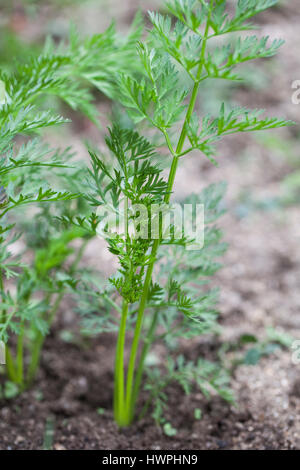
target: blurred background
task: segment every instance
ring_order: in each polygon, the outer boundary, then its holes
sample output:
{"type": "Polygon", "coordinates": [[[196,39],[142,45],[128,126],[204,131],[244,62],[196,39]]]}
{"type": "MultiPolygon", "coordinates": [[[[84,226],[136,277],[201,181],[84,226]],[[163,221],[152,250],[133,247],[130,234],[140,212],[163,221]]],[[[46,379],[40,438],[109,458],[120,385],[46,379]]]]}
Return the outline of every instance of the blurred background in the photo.
{"type": "MultiPolygon", "coordinates": [[[[223,342],[232,342],[243,334],[253,334],[262,339],[275,334],[288,344],[287,338],[300,339],[300,226],[299,222],[300,208],[300,105],[292,104],[292,83],[300,78],[300,15],[299,0],[280,0],[277,7],[258,16],[259,35],[268,35],[272,38],[284,38],[286,42],[277,57],[252,63],[241,70],[246,81],[241,85],[209,82],[202,89],[199,106],[202,112],[217,112],[221,99],[252,108],[265,108],[268,114],[291,119],[297,123],[294,127],[260,134],[234,136],[224,141],[218,149],[217,168],[196,153],[185,159],[178,173],[175,190],[179,199],[192,191],[198,192],[208,183],[226,180],[228,184],[226,200],[227,212],[221,223],[229,249],[223,260],[224,266],[217,276],[217,284],[221,287],[220,319],[223,330],[221,336],[223,342]]],[[[23,62],[30,55],[37,55],[41,50],[47,36],[51,35],[55,41],[67,40],[71,21],[83,36],[101,32],[114,20],[120,33],[127,32],[137,11],[141,10],[147,23],[147,9],[165,11],[161,0],[70,0],[34,1],[2,0],[0,8],[0,61],[2,69],[13,70],[15,60],[23,62]]],[[[299,368],[291,362],[291,349],[287,348],[252,365],[251,369],[241,366],[235,374],[233,387],[242,398],[246,423],[250,413],[252,420],[261,425],[261,434],[257,433],[253,438],[253,445],[259,445],[262,433],[268,433],[271,448],[277,440],[291,446],[300,446],[299,414],[300,410],[300,391],[299,368]]],[[[109,99],[96,90],[94,95],[100,114],[100,129],[79,114],[64,107],[62,113],[72,119],[72,124],[64,127],[64,131],[51,130],[46,138],[55,146],[71,145],[80,160],[88,158],[84,140],[88,140],[100,148],[104,145],[104,137],[112,109],[109,99]]],[[[111,273],[111,256],[97,245],[100,241],[96,240],[89,244],[84,260],[87,266],[101,267],[103,274],[111,273]]],[[[246,440],[252,432],[247,425],[240,431],[246,440]]]]}

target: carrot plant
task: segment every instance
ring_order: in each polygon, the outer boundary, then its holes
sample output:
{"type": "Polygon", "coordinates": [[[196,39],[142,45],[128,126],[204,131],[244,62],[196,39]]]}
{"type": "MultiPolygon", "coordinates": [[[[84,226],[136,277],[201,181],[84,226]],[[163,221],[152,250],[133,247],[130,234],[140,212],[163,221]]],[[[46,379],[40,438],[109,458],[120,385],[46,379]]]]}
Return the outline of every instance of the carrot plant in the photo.
{"type": "Polygon", "coordinates": [[[144,375],[149,374],[146,386],[150,396],[141,414],[152,404],[155,418],[160,422],[168,399],[163,388],[176,379],[187,393],[195,383],[206,396],[212,388],[225,398],[231,400],[226,372],[214,364],[200,359],[195,362],[186,360],[176,349],[176,340],[217,331],[216,291],[205,286],[219,266],[217,258],[224,250],[220,232],[213,223],[222,212],[221,203],[224,186],[212,185],[198,196],[192,196],[185,203],[204,205],[205,220],[204,243],[185,233],[178,234],[175,222],[170,223],[170,237],[165,236],[164,216],[172,210],[170,203],[179,163],[194,150],[214,163],[215,146],[223,137],[232,134],[280,128],[290,123],[282,119],[265,117],[262,111],[229,106],[221,102],[218,116],[200,116],[199,96],[204,80],[219,80],[241,81],[237,66],[255,59],[272,57],[284,42],[237,33],[253,29],[252,18],[257,14],[276,4],[276,0],[239,0],[228,10],[226,0],[170,0],[165,3],[170,14],[149,13],[152,26],[146,39],[137,45],[138,74],[120,73],[118,80],[120,99],[134,124],[140,127],[141,131],[113,124],[106,139],[110,158],[91,150],[90,193],[85,196],[96,209],[90,219],[65,217],[64,220],[92,230],[98,225],[98,233],[106,238],[109,249],[119,260],[119,271],[109,280],[116,293],[110,289],[98,295],[103,298],[110,297],[112,307],[119,315],[111,317],[109,327],[104,327],[102,316],[88,315],[88,323],[93,330],[118,329],[115,364],[114,417],[120,427],[129,426],[137,415],[138,400],[144,375]],[[153,369],[149,352],[155,341],[165,341],[169,358],[165,367],[153,369]],[[125,362],[126,333],[133,328],[128,363],[125,362]],[[163,208],[163,213],[153,215],[152,210],[158,205],[163,208]],[[158,231],[153,234],[152,228],[158,224],[158,231]],[[116,225],[109,221],[115,217],[116,225]],[[170,171],[165,178],[166,167],[170,171]]]}
{"type": "Polygon", "coordinates": [[[70,121],[50,109],[45,110],[45,99],[50,96],[62,100],[75,110],[81,111],[98,125],[98,114],[91,89],[96,88],[111,98],[115,93],[115,83],[112,79],[118,69],[129,70],[136,40],[139,34],[139,21],[138,17],[130,35],[122,40],[117,36],[113,25],[103,33],[81,40],[77,32],[72,27],[69,44],[55,46],[51,39],[47,40],[44,51],[40,56],[31,58],[25,63],[16,65],[13,74],[0,72],[0,193],[0,341],[6,344],[6,372],[9,379],[19,392],[31,384],[37,372],[44,339],[52,324],[67,289],[75,287],[79,263],[89,236],[87,232],[75,227],[58,232],[54,223],[55,217],[65,212],[74,213],[83,210],[86,203],[80,195],[80,184],[82,169],[74,167],[71,150],[50,149],[36,134],[51,126],[61,125],[70,121]],[[11,248],[20,239],[21,253],[17,256],[12,254],[11,248]],[[34,212],[25,209],[33,203],[35,207],[34,212]],[[76,238],[80,240],[75,249],[72,243],[76,238]],[[13,336],[12,341],[8,342],[9,336],[13,336]]]}

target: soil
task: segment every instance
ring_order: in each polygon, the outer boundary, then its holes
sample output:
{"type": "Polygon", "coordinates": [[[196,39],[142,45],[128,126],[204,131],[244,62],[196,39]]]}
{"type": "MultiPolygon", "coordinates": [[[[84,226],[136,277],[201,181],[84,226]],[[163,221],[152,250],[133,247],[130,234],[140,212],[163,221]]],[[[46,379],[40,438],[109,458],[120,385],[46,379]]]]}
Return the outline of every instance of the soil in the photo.
{"type": "MultiPolygon", "coordinates": [[[[240,366],[235,369],[231,385],[237,397],[237,406],[230,406],[216,396],[209,402],[196,392],[186,397],[180,388],[172,387],[168,391],[170,405],[168,419],[177,430],[176,436],[168,437],[147,417],[129,429],[119,431],[113,422],[111,409],[115,336],[104,335],[85,343],[74,326],[72,304],[66,303],[61,313],[59,321],[46,341],[39,375],[33,388],[14,400],[2,400],[0,404],[0,449],[39,449],[45,447],[45,432],[51,422],[54,433],[51,448],[59,450],[74,449],[300,449],[300,365],[292,364],[292,350],[282,349],[262,359],[254,366],[240,366]],[[59,334],[60,326],[75,332],[75,340],[67,343],[59,334]],[[194,407],[201,408],[203,415],[201,420],[196,420],[193,413],[194,407]]],[[[217,276],[216,283],[221,289],[220,309],[221,335],[217,338],[199,338],[182,345],[184,353],[200,354],[210,360],[222,341],[236,341],[241,334],[255,333],[261,339],[265,339],[267,327],[272,326],[300,340],[300,297],[299,206],[288,207],[283,210],[254,211],[245,198],[249,193],[256,200],[268,200],[280,194],[282,178],[294,168],[284,151],[274,146],[270,149],[259,140],[242,136],[228,140],[219,151],[221,155],[219,168],[215,168],[194,155],[179,170],[176,188],[177,195],[182,196],[193,190],[197,191],[207,183],[222,180],[228,180],[227,211],[222,223],[229,249],[223,260],[224,267],[217,276]]],[[[299,107],[291,104],[291,82],[299,77],[299,54],[296,46],[300,40],[300,12],[297,0],[290,0],[260,18],[260,26],[273,37],[285,37],[287,44],[266,74],[274,77],[265,90],[238,88],[235,92],[235,100],[252,107],[266,107],[270,114],[283,115],[295,120],[299,118],[299,107]]],[[[111,261],[104,249],[90,246],[84,262],[102,266],[104,272],[109,270],[111,261]]],[[[289,143],[289,151],[296,159],[299,152],[298,128],[291,130],[285,130],[278,134],[289,143]]],[[[128,11],[122,11],[121,24],[128,22],[138,2],[128,2],[128,11]]],[[[74,133],[73,143],[81,150],[80,137],[74,133]]],[[[117,4],[115,0],[110,2],[113,12],[117,4]]]]}
{"type": "MultiPolygon", "coordinates": [[[[295,373],[295,366],[291,365],[290,354],[281,352],[276,356],[264,359],[257,365],[239,367],[233,377],[232,386],[238,398],[237,407],[229,406],[217,396],[207,402],[199,392],[186,397],[179,387],[168,388],[170,411],[167,417],[178,431],[175,437],[167,437],[149,416],[128,429],[119,431],[113,421],[111,397],[112,398],[114,338],[108,335],[101,336],[86,346],[66,342],[53,333],[47,340],[38,380],[33,389],[12,400],[2,401],[0,413],[0,450],[48,448],[46,434],[50,422],[54,433],[49,447],[56,450],[84,449],[125,450],[147,449],[151,450],[200,449],[295,449],[300,447],[298,418],[300,410],[300,382],[295,373]],[[201,420],[195,420],[193,410],[200,407],[204,415],[201,420]]],[[[214,343],[208,349],[198,344],[200,350],[213,350],[214,343]]]]}

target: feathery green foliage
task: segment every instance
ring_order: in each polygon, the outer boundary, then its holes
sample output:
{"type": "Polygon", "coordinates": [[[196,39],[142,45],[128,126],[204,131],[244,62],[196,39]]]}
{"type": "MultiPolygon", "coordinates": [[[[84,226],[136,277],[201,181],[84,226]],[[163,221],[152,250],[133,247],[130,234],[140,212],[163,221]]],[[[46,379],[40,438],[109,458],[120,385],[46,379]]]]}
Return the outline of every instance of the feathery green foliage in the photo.
{"type": "Polygon", "coordinates": [[[75,30],[71,30],[69,46],[62,44],[57,48],[49,38],[42,54],[16,66],[12,73],[0,73],[0,180],[1,195],[0,204],[0,340],[6,342],[6,368],[9,380],[21,391],[32,382],[38,369],[40,355],[44,339],[50,328],[66,291],[74,289],[77,283],[77,267],[90,236],[88,231],[80,227],[64,228],[58,233],[54,217],[62,216],[66,212],[70,215],[76,214],[86,206],[86,202],[80,197],[82,169],[74,167],[71,150],[52,150],[35,135],[50,127],[70,122],[52,110],[43,110],[44,98],[48,96],[60,98],[74,109],[84,113],[97,125],[98,115],[90,88],[94,87],[109,96],[113,96],[115,84],[113,77],[117,70],[129,71],[135,42],[139,35],[140,21],[138,16],[128,37],[120,40],[117,36],[113,25],[104,32],[81,41],[75,30]],[[31,262],[23,263],[22,256],[26,250],[24,236],[15,230],[27,232],[27,248],[34,250],[34,257],[31,262]],[[10,334],[18,336],[15,356],[8,344],[10,334]],[[35,204],[35,211],[29,215],[28,224],[24,220],[24,211],[29,204],[35,204]],[[23,251],[17,256],[12,254],[12,246],[17,243],[23,251]],[[81,240],[75,251],[72,242],[76,239],[81,240]],[[15,293],[9,280],[14,278],[15,293]],[[22,219],[19,215],[22,207],[22,219]]]}
{"type": "MultiPolygon", "coordinates": [[[[195,149],[215,163],[216,144],[229,134],[275,129],[291,124],[283,119],[265,117],[262,111],[231,107],[222,103],[218,116],[201,116],[197,99],[202,81],[210,79],[241,80],[236,70],[241,64],[255,59],[272,57],[284,41],[250,36],[227,39],[229,34],[253,29],[252,19],[257,14],[276,4],[276,0],[237,0],[233,14],[227,13],[227,0],[173,0],[165,2],[170,14],[150,13],[151,29],[146,40],[138,43],[137,56],[139,63],[139,74],[118,73],[119,99],[136,125],[145,121],[151,129],[151,142],[134,130],[121,129],[115,125],[111,128],[106,142],[114,163],[104,156],[90,151],[92,162],[90,192],[86,197],[93,206],[98,207],[97,216],[90,219],[107,241],[109,249],[119,260],[119,271],[110,281],[122,299],[122,305],[114,298],[119,318],[119,332],[116,350],[114,411],[118,426],[128,426],[136,415],[138,398],[150,347],[156,341],[163,341],[170,350],[169,374],[156,372],[150,367],[150,381],[147,386],[151,401],[155,400],[156,420],[167,403],[165,393],[160,390],[171,380],[177,380],[188,393],[195,384],[204,390],[204,382],[229,401],[233,397],[228,391],[226,374],[216,366],[200,361],[195,364],[177,358],[176,339],[217,331],[216,290],[207,287],[208,280],[219,268],[218,258],[226,247],[221,241],[221,233],[214,223],[222,212],[220,206],[225,186],[212,185],[199,196],[187,200],[192,204],[204,204],[205,228],[204,246],[198,251],[189,251],[194,240],[184,234],[177,237],[175,223],[171,223],[169,239],[165,239],[163,224],[159,223],[158,237],[153,236],[151,228],[158,220],[151,210],[157,203],[164,206],[164,214],[170,214],[170,202],[179,161],[195,149]],[[108,207],[111,214],[121,217],[120,203],[124,205],[125,225],[121,231],[111,230],[102,210],[108,207]],[[156,135],[161,135],[172,159],[167,180],[164,173],[166,157],[159,153],[156,135]],[[127,369],[124,358],[126,331],[133,327],[134,331],[127,369]],[[144,206],[145,212],[133,210],[136,203],[144,206]],[[224,41],[216,43],[217,36],[224,41]],[[132,231],[132,223],[137,230],[132,231]]],[[[86,219],[78,218],[74,222],[82,226],[88,224],[86,219]]],[[[89,324],[97,325],[97,319],[93,324],[89,315],[89,324]]],[[[99,330],[105,326],[99,320],[99,330]]]]}
{"type": "Polygon", "coordinates": [[[169,14],[150,13],[151,28],[144,42],[138,42],[141,33],[138,18],[129,37],[121,42],[112,26],[104,33],[82,41],[72,27],[69,48],[62,44],[57,48],[49,40],[43,55],[18,68],[13,76],[0,75],[3,84],[0,114],[0,148],[6,159],[0,168],[1,184],[6,187],[1,197],[2,220],[1,273],[6,277],[19,276],[15,296],[1,284],[1,339],[7,340],[7,332],[15,332],[18,338],[15,358],[8,349],[7,368],[10,379],[21,388],[30,383],[36,372],[44,336],[49,328],[66,289],[73,289],[79,297],[78,310],[85,314],[84,332],[117,331],[114,401],[114,417],[120,427],[129,426],[137,415],[141,387],[146,376],[145,389],[148,396],[141,414],[151,405],[154,418],[170,433],[176,432],[163,416],[168,403],[165,387],[176,382],[189,394],[197,386],[205,396],[215,392],[228,401],[233,401],[227,370],[202,358],[193,362],[183,357],[180,351],[180,339],[218,332],[217,309],[218,291],[210,286],[210,279],[220,267],[219,258],[226,248],[216,223],[223,212],[224,184],[211,185],[199,194],[191,196],[177,205],[182,212],[186,204],[193,207],[188,219],[192,228],[197,207],[204,207],[204,242],[176,224],[176,212],[170,203],[179,162],[194,150],[216,164],[219,141],[230,134],[274,129],[291,124],[283,119],[265,117],[262,110],[251,110],[220,104],[218,116],[202,115],[198,101],[201,85],[206,79],[242,80],[236,69],[247,61],[274,56],[283,41],[244,35],[244,31],[253,29],[253,16],[276,4],[276,0],[237,0],[232,14],[227,13],[227,0],[171,0],[166,2],[169,14]],[[18,149],[14,143],[15,136],[35,133],[45,127],[61,124],[66,121],[51,111],[43,111],[38,105],[44,95],[56,96],[98,122],[90,87],[95,87],[124,106],[133,123],[129,130],[114,121],[106,138],[107,156],[90,148],[91,165],[84,178],[77,178],[82,169],[66,168],[66,161],[71,167],[70,152],[49,151],[37,140],[31,140],[18,149]],[[35,257],[30,266],[21,266],[21,260],[10,256],[9,246],[12,223],[8,218],[12,210],[34,201],[40,209],[33,225],[35,257]],[[97,234],[104,237],[111,253],[118,258],[119,268],[102,290],[90,272],[77,269],[86,241],[97,234]],[[39,178],[46,178],[45,168],[50,167],[60,175],[64,190],[54,190],[50,184],[38,187],[39,178]],[[168,359],[165,364],[153,364],[149,350],[157,341],[164,345],[168,359]],[[130,329],[133,333],[127,367],[124,353],[127,333],[130,329]],[[76,237],[82,240],[81,248],[71,264],[69,258],[73,253],[72,242],[76,237]],[[23,350],[28,343],[31,352],[28,370],[24,373],[23,350]],[[54,220],[60,223],[60,233],[55,235],[54,220]],[[57,201],[55,205],[44,205],[45,201],[57,201]],[[44,220],[51,221],[45,233],[44,220]],[[137,41],[137,55],[132,54],[137,41]],[[44,298],[36,300],[41,291],[44,298]],[[161,213],[154,212],[158,205],[161,213]]]}

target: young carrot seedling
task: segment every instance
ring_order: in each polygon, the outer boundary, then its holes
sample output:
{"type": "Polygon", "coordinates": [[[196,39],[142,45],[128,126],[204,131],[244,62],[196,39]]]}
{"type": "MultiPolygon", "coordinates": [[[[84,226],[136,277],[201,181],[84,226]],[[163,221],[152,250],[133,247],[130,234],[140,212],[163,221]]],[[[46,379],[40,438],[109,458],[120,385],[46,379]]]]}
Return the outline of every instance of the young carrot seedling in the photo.
{"type": "MultiPolygon", "coordinates": [[[[207,226],[203,243],[184,233],[179,237],[175,221],[169,224],[170,238],[165,237],[164,216],[170,212],[170,203],[179,163],[192,151],[199,151],[199,158],[205,156],[214,163],[215,145],[224,137],[231,134],[280,128],[289,124],[285,119],[263,117],[263,112],[220,104],[217,117],[199,115],[199,93],[204,80],[242,80],[236,67],[254,59],[272,57],[284,41],[243,35],[226,40],[228,35],[252,29],[251,19],[257,14],[276,4],[277,0],[239,0],[234,3],[234,13],[227,13],[227,0],[171,0],[165,2],[170,14],[149,13],[152,28],[146,40],[138,45],[139,74],[135,76],[124,74],[119,75],[120,99],[134,122],[148,121],[151,131],[145,131],[152,138],[147,138],[132,129],[124,129],[114,123],[105,142],[114,159],[111,166],[104,157],[91,152],[92,163],[91,176],[92,192],[87,198],[98,209],[92,224],[98,223],[98,232],[106,238],[110,251],[119,258],[119,272],[109,280],[123,301],[120,306],[115,295],[112,301],[120,316],[116,349],[114,401],[114,417],[120,427],[129,426],[136,416],[138,400],[150,346],[157,340],[165,340],[169,343],[176,338],[196,335],[214,331],[216,326],[215,293],[202,288],[201,284],[219,268],[215,259],[223,250],[219,231],[211,225],[219,214],[219,204],[223,190],[215,186],[208,188],[201,196],[190,199],[190,203],[203,203],[207,226]],[[125,364],[126,332],[133,327],[128,365],[125,364]],[[158,134],[162,137],[171,160],[159,152],[161,145],[158,134]],[[161,215],[153,214],[153,209],[158,205],[164,209],[161,215]],[[115,229],[124,214],[124,222],[120,230],[115,229]],[[163,171],[170,161],[168,179],[163,171]]],[[[225,398],[231,399],[224,377],[225,373],[216,366],[201,359],[195,363],[187,362],[173,351],[167,366],[168,373],[151,373],[146,387],[150,394],[150,402],[157,399],[161,402],[154,411],[158,417],[167,400],[162,388],[175,379],[189,392],[192,383],[196,383],[206,395],[212,386],[225,398]]]]}
{"type": "Polygon", "coordinates": [[[83,199],[79,199],[81,170],[72,169],[70,148],[64,151],[50,149],[39,139],[30,136],[51,126],[58,125],[69,121],[49,110],[44,112],[42,98],[48,95],[62,99],[72,108],[86,114],[93,122],[98,124],[98,113],[88,88],[95,87],[111,98],[115,93],[116,86],[113,77],[118,70],[130,71],[135,42],[139,35],[139,18],[137,17],[130,35],[120,40],[112,25],[103,33],[81,40],[73,27],[69,47],[63,44],[58,47],[49,39],[42,54],[16,66],[14,73],[8,74],[1,72],[0,77],[0,292],[0,341],[6,345],[5,365],[8,378],[21,391],[32,383],[37,372],[44,339],[52,324],[67,287],[76,285],[75,272],[89,236],[84,230],[73,227],[58,234],[52,223],[54,216],[60,215],[67,210],[76,213],[82,209],[83,199]],[[33,249],[34,255],[31,264],[22,260],[22,256],[11,256],[10,247],[18,237],[14,229],[27,231],[27,244],[23,252],[33,249]],[[28,215],[27,227],[24,218],[24,210],[30,203],[35,205],[35,213],[28,215]],[[77,252],[70,245],[75,238],[82,239],[77,252]],[[44,205],[51,202],[56,202],[56,213],[44,205]],[[8,344],[8,338],[15,334],[15,348],[8,344]],[[24,145],[18,144],[21,138],[24,145]]]}

